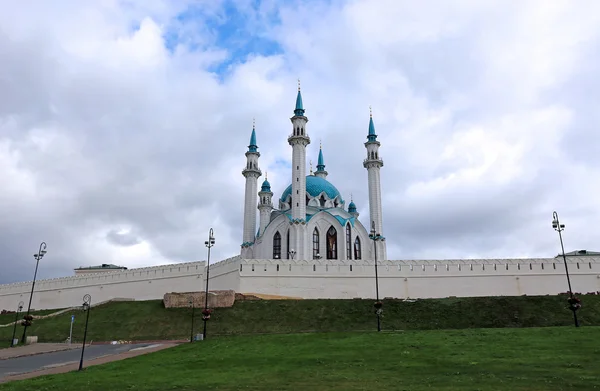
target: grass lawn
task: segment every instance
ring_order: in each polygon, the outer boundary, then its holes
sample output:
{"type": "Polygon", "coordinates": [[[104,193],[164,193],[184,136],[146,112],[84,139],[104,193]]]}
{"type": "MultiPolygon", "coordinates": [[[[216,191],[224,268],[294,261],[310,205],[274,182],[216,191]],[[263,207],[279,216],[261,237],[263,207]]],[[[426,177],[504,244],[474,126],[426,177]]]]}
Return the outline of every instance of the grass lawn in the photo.
{"type": "MultiPolygon", "coordinates": [[[[384,316],[382,323],[384,330],[407,330],[568,326],[573,322],[571,312],[567,309],[566,296],[486,297],[431,299],[408,302],[400,300],[384,300],[384,316]]],[[[237,301],[232,308],[216,308],[209,323],[209,335],[270,334],[278,333],[363,331],[373,329],[376,325],[372,300],[262,300],[256,301],[237,301]]],[[[127,340],[186,339],[190,336],[191,312],[189,308],[165,309],[161,300],[136,302],[115,302],[93,308],[90,314],[88,340],[98,341],[127,340]]],[[[80,341],[83,337],[85,314],[82,310],[73,310],[52,318],[35,320],[26,334],[38,337],[40,342],[63,342],[69,335],[71,313],[76,316],[73,331],[73,341],[80,341]]],[[[600,326],[600,296],[587,295],[582,297],[583,306],[578,315],[583,326],[600,326]]],[[[0,340],[11,341],[12,327],[0,327],[0,340]]],[[[14,314],[0,315],[0,325],[14,321],[14,314]]],[[[195,310],[197,330],[201,330],[202,322],[200,310],[195,310]]],[[[17,327],[17,335],[22,335],[22,326],[17,327]]]]}
{"type": "Polygon", "coordinates": [[[79,390],[268,390],[412,390],[580,390],[600,389],[600,327],[551,327],[547,328],[523,328],[411,331],[383,333],[331,333],[220,337],[102,366],[90,367],[82,373],[73,372],[0,385],[0,390],[58,390],[62,391],[79,390]]]}

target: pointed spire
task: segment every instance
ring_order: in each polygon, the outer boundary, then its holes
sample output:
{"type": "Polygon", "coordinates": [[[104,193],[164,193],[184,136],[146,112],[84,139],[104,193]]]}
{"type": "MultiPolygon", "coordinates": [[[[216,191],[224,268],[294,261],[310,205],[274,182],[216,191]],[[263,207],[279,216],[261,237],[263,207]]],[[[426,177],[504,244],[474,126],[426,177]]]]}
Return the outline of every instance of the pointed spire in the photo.
{"type": "Polygon", "coordinates": [[[372,113],[372,110],[371,106],[369,106],[370,114],[369,128],[368,137],[368,141],[376,141],[377,137],[375,130],[372,113]]]}
{"type": "Polygon", "coordinates": [[[250,144],[248,147],[248,152],[257,152],[258,147],[257,145],[256,138],[255,125],[255,121],[253,118],[253,127],[250,140],[250,144]]]}
{"type": "Polygon", "coordinates": [[[325,169],[324,159],[323,157],[322,146],[320,146],[320,148],[318,158],[317,171],[324,171],[325,169]]]}
{"type": "Polygon", "coordinates": [[[303,103],[301,93],[300,85],[300,81],[298,78],[298,91],[294,113],[297,116],[304,116],[305,109],[304,111],[303,107],[303,103]]]}

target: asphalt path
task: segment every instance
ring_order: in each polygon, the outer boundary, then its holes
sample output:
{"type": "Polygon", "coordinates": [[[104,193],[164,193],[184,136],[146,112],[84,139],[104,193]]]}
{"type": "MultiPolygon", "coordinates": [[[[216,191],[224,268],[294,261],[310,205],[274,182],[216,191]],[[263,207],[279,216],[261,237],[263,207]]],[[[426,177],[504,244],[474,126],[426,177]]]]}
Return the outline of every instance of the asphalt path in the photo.
{"type": "MultiPolygon", "coordinates": [[[[8,375],[20,374],[75,362],[79,362],[81,355],[81,349],[74,349],[69,350],[10,359],[0,360],[0,379],[8,375]]],[[[89,360],[103,356],[117,354],[129,351],[133,349],[137,349],[155,345],[150,343],[142,344],[101,345],[86,346],[84,356],[84,368],[85,366],[85,360],[89,360]]]]}

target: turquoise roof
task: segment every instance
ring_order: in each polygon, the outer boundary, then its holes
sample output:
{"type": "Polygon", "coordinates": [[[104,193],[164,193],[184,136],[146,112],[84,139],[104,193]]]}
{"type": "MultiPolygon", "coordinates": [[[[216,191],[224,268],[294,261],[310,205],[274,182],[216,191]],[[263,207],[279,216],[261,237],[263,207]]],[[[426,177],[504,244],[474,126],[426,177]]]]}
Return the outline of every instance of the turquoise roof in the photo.
{"type": "MultiPolygon", "coordinates": [[[[320,212],[325,212],[333,217],[339,222],[341,226],[345,226],[347,222],[351,222],[350,223],[353,228],[356,220],[355,217],[351,217],[347,219],[340,216],[331,214],[328,210],[324,210],[320,212]]],[[[310,221],[310,219],[316,214],[307,214],[306,217],[306,222],[310,221]]],[[[292,217],[290,213],[285,213],[285,216],[291,221],[292,221],[292,217]]]]}
{"type": "Polygon", "coordinates": [[[356,207],[355,203],[352,201],[351,201],[348,207],[348,212],[351,213],[356,213],[357,210],[356,207]]]}
{"type": "MultiPolygon", "coordinates": [[[[306,178],[306,190],[312,197],[316,197],[323,192],[331,199],[340,196],[340,202],[344,202],[339,192],[335,186],[325,179],[312,175],[308,175],[306,178]]],[[[292,185],[290,184],[283,193],[281,197],[281,201],[285,202],[286,198],[292,193],[292,185]]]]}
{"type": "Polygon", "coordinates": [[[254,127],[253,126],[252,134],[251,132],[250,145],[247,147],[249,148],[248,151],[251,152],[257,152],[257,148],[258,148],[256,140],[256,135],[254,127]]]}
{"type": "Polygon", "coordinates": [[[323,156],[322,149],[320,149],[318,158],[317,171],[324,171],[325,167],[324,160],[323,156]]]}
{"type": "Polygon", "coordinates": [[[262,192],[270,192],[271,190],[271,186],[267,179],[266,178],[262,184],[261,189],[262,192]]]}
{"type": "Polygon", "coordinates": [[[304,116],[305,109],[304,111],[303,107],[303,103],[301,93],[299,89],[298,92],[296,102],[295,111],[294,109],[294,114],[298,116],[304,116]]]}
{"type": "Polygon", "coordinates": [[[374,124],[372,116],[370,116],[369,128],[368,137],[368,141],[376,141],[377,137],[375,130],[374,124]]]}

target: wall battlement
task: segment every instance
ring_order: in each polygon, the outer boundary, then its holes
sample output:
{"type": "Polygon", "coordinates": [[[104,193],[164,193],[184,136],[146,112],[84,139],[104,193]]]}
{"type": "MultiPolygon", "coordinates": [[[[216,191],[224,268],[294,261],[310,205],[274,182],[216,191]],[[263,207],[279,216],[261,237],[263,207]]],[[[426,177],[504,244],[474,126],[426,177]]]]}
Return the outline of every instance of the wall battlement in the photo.
{"type": "MultiPolygon", "coordinates": [[[[422,298],[456,296],[510,296],[526,294],[555,294],[567,291],[563,258],[416,260],[393,260],[377,261],[381,297],[405,297],[422,298]]],[[[210,265],[209,290],[234,290],[241,293],[259,293],[308,298],[371,298],[374,293],[374,260],[339,260],[243,259],[238,255],[210,265]]],[[[88,274],[37,281],[32,304],[33,309],[53,309],[79,305],[83,294],[91,294],[94,302],[124,297],[140,300],[161,299],[165,293],[203,291],[206,286],[206,260],[117,271],[88,274]]],[[[586,293],[600,291],[600,256],[575,256],[567,258],[574,291],[586,293]]],[[[0,309],[13,309],[20,300],[27,302],[31,288],[31,281],[0,285],[0,309]]]]}

